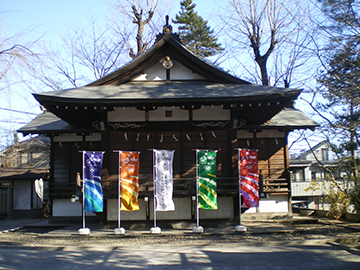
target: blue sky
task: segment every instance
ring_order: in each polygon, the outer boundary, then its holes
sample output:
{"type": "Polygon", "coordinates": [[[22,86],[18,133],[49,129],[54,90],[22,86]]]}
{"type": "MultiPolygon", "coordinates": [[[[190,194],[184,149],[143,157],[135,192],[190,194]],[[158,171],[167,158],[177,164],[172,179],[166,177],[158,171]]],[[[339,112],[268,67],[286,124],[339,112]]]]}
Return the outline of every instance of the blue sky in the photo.
{"type": "MultiPolygon", "coordinates": [[[[100,17],[109,15],[109,8],[108,1],[104,0],[63,0],[59,1],[47,0],[35,0],[31,1],[27,0],[16,0],[8,1],[2,0],[1,7],[2,17],[13,33],[23,29],[30,28],[37,28],[36,32],[40,34],[45,32],[48,34],[57,34],[64,30],[65,30],[66,25],[81,23],[85,21],[89,13],[94,14],[98,14],[100,17]]],[[[217,8],[217,1],[201,0],[195,0],[193,1],[196,5],[196,10],[199,14],[210,21],[212,16],[217,8]]],[[[180,9],[180,0],[172,1],[172,5],[173,17],[180,9]]]]}
{"type": "MultiPolygon", "coordinates": [[[[109,5],[107,0],[63,0],[59,1],[49,0],[15,0],[9,1],[1,0],[0,10],[1,14],[0,18],[5,24],[5,29],[3,29],[3,35],[14,35],[22,31],[26,30],[30,31],[26,38],[33,40],[41,37],[44,40],[54,45],[60,42],[60,36],[65,33],[69,25],[84,24],[88,19],[90,14],[98,16],[97,23],[105,23],[104,17],[110,15],[109,5]]],[[[37,101],[33,98],[28,89],[21,89],[15,98],[3,98],[0,91],[0,108],[9,108],[13,110],[24,111],[37,114],[41,112],[37,101]]],[[[0,139],[2,138],[1,129],[4,124],[6,125],[5,131],[16,130],[36,116],[33,114],[24,114],[5,111],[0,109],[0,139]]],[[[210,1],[208,0],[192,0],[196,5],[196,10],[200,16],[207,20],[212,27],[216,27],[216,15],[220,6],[220,2],[222,8],[227,1],[221,0],[210,1]]],[[[180,0],[172,1],[168,0],[172,6],[170,14],[163,14],[163,16],[170,15],[170,19],[174,19],[175,15],[180,11],[180,0]]],[[[0,140],[0,149],[6,143],[0,140]]]]}
{"type": "MultiPolygon", "coordinates": [[[[86,22],[91,14],[98,16],[97,23],[105,23],[105,16],[109,16],[110,12],[110,7],[107,0],[63,0],[59,1],[49,0],[15,0],[9,1],[1,0],[0,8],[1,16],[2,37],[12,36],[24,31],[28,32],[23,38],[24,42],[41,38],[41,40],[47,42],[51,45],[55,45],[60,42],[60,36],[64,34],[69,26],[87,23],[86,22]]],[[[0,109],[0,149],[9,142],[4,141],[2,136],[4,132],[10,134],[10,130],[15,130],[30,122],[35,115],[41,113],[38,102],[32,96],[28,89],[17,89],[16,93],[11,96],[4,91],[0,92],[0,108],[5,108],[17,111],[24,111],[31,114],[12,112],[0,109]]],[[[196,8],[197,12],[211,23],[215,19],[213,15],[218,9],[217,1],[199,0],[195,0],[196,8]]],[[[169,15],[172,20],[180,10],[180,0],[172,1],[167,1],[171,9],[171,13],[162,16],[169,15]]],[[[10,141],[11,134],[5,140],[10,141]]]]}
{"type": "Polygon", "coordinates": [[[80,1],[76,0],[70,1],[72,0],[52,1],[38,0],[30,1],[22,0],[4,1],[1,5],[2,17],[13,34],[14,33],[27,29],[35,29],[34,34],[41,35],[45,33],[53,35],[62,31],[67,24],[81,22],[85,17],[87,11],[91,10],[92,12],[105,13],[107,9],[106,1],[92,0],[80,1]]]}

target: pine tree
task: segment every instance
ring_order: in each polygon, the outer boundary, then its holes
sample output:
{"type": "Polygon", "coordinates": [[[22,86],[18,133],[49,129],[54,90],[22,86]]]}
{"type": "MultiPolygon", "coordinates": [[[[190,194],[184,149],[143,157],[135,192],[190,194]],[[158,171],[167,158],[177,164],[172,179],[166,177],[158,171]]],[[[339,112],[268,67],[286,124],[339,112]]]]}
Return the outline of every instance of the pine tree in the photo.
{"type": "Polygon", "coordinates": [[[326,70],[317,78],[322,87],[320,89],[325,101],[324,108],[332,118],[331,126],[335,128],[337,136],[342,143],[339,148],[350,153],[350,163],[352,163],[352,177],[359,177],[358,172],[360,163],[356,156],[356,151],[360,145],[360,52],[360,44],[359,33],[360,27],[359,4],[359,0],[318,0],[322,5],[324,13],[328,20],[324,28],[332,31],[326,51],[328,56],[326,70]],[[340,134],[345,134],[342,139],[340,134]],[[343,132],[338,132],[340,128],[343,132]]]}
{"type": "Polygon", "coordinates": [[[176,20],[173,20],[173,23],[181,25],[178,28],[180,37],[183,44],[191,51],[195,54],[201,57],[206,57],[215,55],[224,50],[221,48],[221,44],[217,43],[217,39],[214,35],[214,31],[207,25],[207,21],[205,20],[194,11],[196,4],[192,3],[192,0],[184,0],[180,2],[181,10],[178,15],[175,16],[176,20]]]}
{"type": "Polygon", "coordinates": [[[336,134],[337,144],[332,146],[333,151],[337,156],[337,166],[333,169],[347,173],[343,178],[349,182],[355,183],[350,191],[351,201],[354,205],[356,210],[360,212],[360,179],[359,175],[360,161],[355,154],[360,144],[360,135],[359,137],[360,126],[360,56],[357,49],[357,44],[346,43],[341,49],[335,53],[329,61],[328,66],[326,71],[317,78],[321,86],[319,89],[324,99],[323,104],[319,107],[329,115],[328,122],[324,127],[336,134]]]}
{"type": "Polygon", "coordinates": [[[318,88],[324,99],[324,101],[321,108],[333,117],[330,124],[335,130],[338,139],[342,138],[342,144],[339,146],[345,151],[350,152],[352,167],[352,172],[353,176],[357,176],[357,168],[359,162],[356,158],[355,152],[359,145],[360,141],[359,133],[360,127],[360,55],[356,49],[357,45],[353,44],[347,43],[342,49],[335,53],[329,61],[327,70],[318,77],[318,81],[322,87],[318,88]]]}

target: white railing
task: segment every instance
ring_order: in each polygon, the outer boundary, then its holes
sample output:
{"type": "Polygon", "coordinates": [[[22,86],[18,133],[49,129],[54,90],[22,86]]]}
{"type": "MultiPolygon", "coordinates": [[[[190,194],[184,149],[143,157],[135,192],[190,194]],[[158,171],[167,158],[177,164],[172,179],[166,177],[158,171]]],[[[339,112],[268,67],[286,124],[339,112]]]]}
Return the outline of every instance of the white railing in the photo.
{"type": "Polygon", "coordinates": [[[326,195],[328,192],[330,183],[326,183],[325,186],[325,188],[322,184],[322,182],[318,182],[320,187],[317,191],[313,191],[311,190],[305,191],[305,189],[309,188],[309,187],[311,183],[310,181],[304,181],[300,182],[292,182],[291,185],[291,194],[293,197],[296,196],[317,196],[326,195]]]}

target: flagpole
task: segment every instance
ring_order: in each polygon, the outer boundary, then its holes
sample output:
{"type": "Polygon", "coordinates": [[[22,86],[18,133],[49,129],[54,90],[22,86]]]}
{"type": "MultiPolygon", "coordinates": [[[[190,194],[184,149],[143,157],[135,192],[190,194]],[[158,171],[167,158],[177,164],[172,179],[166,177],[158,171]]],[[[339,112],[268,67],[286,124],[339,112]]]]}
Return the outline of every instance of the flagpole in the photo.
{"type": "Polygon", "coordinates": [[[240,149],[238,149],[238,184],[239,200],[239,224],[241,227],[241,173],[240,169],[241,171],[240,156],[240,149]]]}
{"type": "Polygon", "coordinates": [[[83,175],[83,191],[82,198],[83,196],[82,212],[83,225],[83,229],[85,229],[85,166],[84,162],[85,156],[85,151],[82,151],[82,159],[83,175]]]}
{"type": "MultiPolygon", "coordinates": [[[[154,193],[154,206],[153,204],[154,208],[154,228],[158,227],[156,225],[156,202],[157,204],[156,195],[156,164],[154,161],[153,172],[153,177],[154,193]]],[[[155,160],[155,150],[153,150],[153,160],[155,160]]]]}
{"type": "Polygon", "coordinates": [[[203,233],[204,231],[203,227],[199,225],[199,189],[199,184],[198,169],[199,165],[198,160],[198,153],[199,149],[195,149],[196,153],[196,215],[197,223],[196,227],[193,227],[193,232],[196,233],[203,233]]]}
{"type": "Polygon", "coordinates": [[[198,148],[196,151],[196,201],[197,217],[197,227],[199,227],[199,199],[198,195],[199,189],[199,185],[198,168],[199,164],[198,163],[198,148]]]}
{"type": "Polygon", "coordinates": [[[118,228],[120,228],[121,218],[121,151],[119,151],[118,154],[119,158],[118,175],[118,228]]]}
{"type": "Polygon", "coordinates": [[[122,153],[141,153],[139,152],[129,151],[115,150],[112,152],[118,152],[118,158],[119,162],[118,167],[118,227],[114,229],[114,234],[125,234],[125,228],[121,227],[121,208],[122,200],[121,191],[121,181],[122,183],[121,176],[122,162],[121,157],[122,153]]]}
{"type": "Polygon", "coordinates": [[[82,169],[83,174],[83,178],[82,193],[82,223],[83,227],[78,230],[79,235],[89,235],[90,233],[90,229],[88,228],[86,228],[85,221],[85,215],[86,217],[85,210],[85,160],[85,155],[86,151],[80,151],[78,152],[82,152],[82,163],[83,171],[82,169]]]}
{"type": "Polygon", "coordinates": [[[247,229],[246,226],[242,225],[241,224],[241,204],[242,206],[241,197],[241,156],[240,154],[241,148],[237,148],[238,152],[238,184],[239,202],[239,225],[235,226],[235,231],[239,232],[243,232],[248,230],[247,229]]]}
{"type": "Polygon", "coordinates": [[[157,202],[156,187],[156,156],[155,149],[148,149],[153,151],[153,188],[154,200],[153,204],[154,208],[154,227],[150,228],[150,233],[153,234],[160,234],[161,232],[161,228],[159,227],[157,227],[156,220],[156,206],[157,202]]]}
{"type": "Polygon", "coordinates": [[[118,227],[114,229],[114,234],[121,234],[121,235],[125,234],[125,229],[121,227],[121,155],[122,151],[120,150],[116,151],[116,150],[113,152],[118,152],[118,162],[119,160],[118,169],[118,227]]]}

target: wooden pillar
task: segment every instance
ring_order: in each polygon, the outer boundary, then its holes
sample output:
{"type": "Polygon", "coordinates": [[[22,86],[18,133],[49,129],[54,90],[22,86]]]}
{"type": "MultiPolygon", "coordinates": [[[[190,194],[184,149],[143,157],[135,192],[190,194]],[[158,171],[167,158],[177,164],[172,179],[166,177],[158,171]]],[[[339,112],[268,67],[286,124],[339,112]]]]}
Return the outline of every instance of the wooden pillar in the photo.
{"type": "Polygon", "coordinates": [[[284,152],[284,166],[285,174],[287,181],[288,188],[289,192],[288,197],[288,206],[289,212],[291,215],[292,211],[292,207],[291,200],[292,202],[291,187],[291,182],[289,170],[289,161],[288,142],[288,131],[285,132],[284,152]]]}
{"type": "MultiPolygon", "coordinates": [[[[102,131],[101,132],[101,150],[106,152],[105,153],[103,159],[103,164],[102,169],[108,169],[110,166],[110,161],[113,154],[111,147],[110,136],[111,135],[109,131],[104,130],[102,131]]],[[[103,212],[99,214],[101,224],[105,224],[107,221],[107,199],[106,201],[104,197],[103,206],[103,212]]]]}
{"type": "Polygon", "coordinates": [[[48,188],[49,192],[48,196],[49,196],[50,203],[49,216],[53,217],[52,216],[52,206],[53,204],[51,190],[52,192],[51,186],[54,182],[54,175],[55,169],[54,171],[55,157],[55,151],[54,140],[54,136],[50,136],[50,159],[49,178],[49,184],[48,182],[49,187],[48,188]]]}

